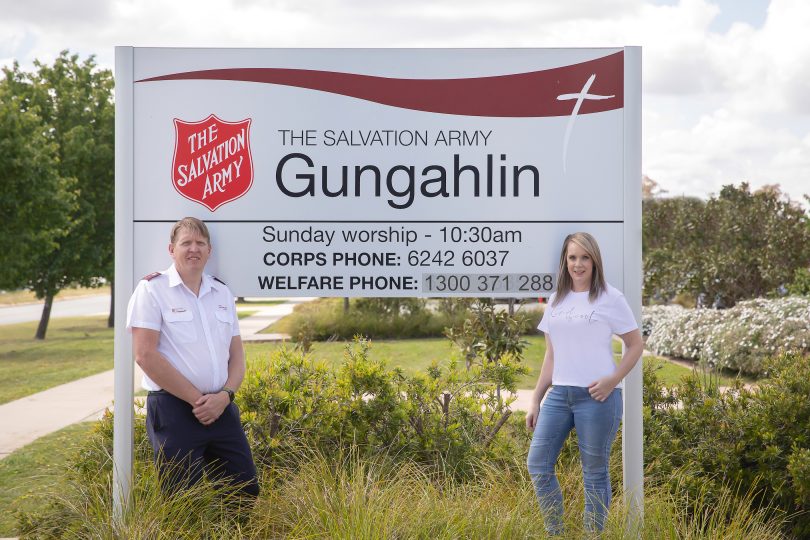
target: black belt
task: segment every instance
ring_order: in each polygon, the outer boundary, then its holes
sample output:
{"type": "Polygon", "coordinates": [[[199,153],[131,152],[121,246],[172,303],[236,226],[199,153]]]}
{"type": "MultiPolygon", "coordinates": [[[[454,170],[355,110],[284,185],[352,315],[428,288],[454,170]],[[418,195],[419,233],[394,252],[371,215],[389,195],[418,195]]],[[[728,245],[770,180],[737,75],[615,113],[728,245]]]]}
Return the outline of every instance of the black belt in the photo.
{"type": "Polygon", "coordinates": [[[148,395],[173,395],[168,392],[164,390],[159,390],[155,391],[148,391],[148,395]]]}

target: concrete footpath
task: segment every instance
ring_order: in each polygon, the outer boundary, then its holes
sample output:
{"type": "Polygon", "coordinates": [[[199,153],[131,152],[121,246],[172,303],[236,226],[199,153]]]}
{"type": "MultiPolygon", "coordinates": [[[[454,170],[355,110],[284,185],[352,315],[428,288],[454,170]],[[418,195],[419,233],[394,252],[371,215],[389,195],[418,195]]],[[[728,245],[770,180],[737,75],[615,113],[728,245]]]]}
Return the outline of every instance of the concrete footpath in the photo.
{"type": "MultiPolygon", "coordinates": [[[[292,313],[296,305],[314,300],[316,298],[303,297],[299,298],[294,298],[274,299],[277,300],[283,300],[283,303],[267,306],[261,306],[253,307],[250,305],[242,305],[241,309],[247,311],[259,310],[255,314],[240,320],[240,331],[244,342],[272,342],[288,340],[291,337],[284,334],[264,334],[258,333],[262,330],[282,318],[292,313]]],[[[262,299],[265,300],[275,300],[273,299],[262,299]]]]}
{"type": "MultiPolygon", "coordinates": [[[[99,419],[107,408],[112,406],[114,390],[114,372],[111,370],[55,387],[8,403],[0,405],[0,459],[41,437],[75,423],[99,419]]],[[[135,389],[140,389],[141,370],[135,365],[135,389]]]]}
{"type": "MultiPolygon", "coordinates": [[[[101,417],[106,409],[112,407],[114,392],[114,370],[101,373],[55,387],[0,406],[0,459],[43,436],[78,422],[95,420],[101,417]]],[[[282,303],[266,306],[241,305],[240,310],[257,312],[239,321],[243,342],[271,342],[288,340],[289,336],[282,334],[260,334],[261,331],[281,318],[290,314],[297,304],[313,300],[313,298],[286,298],[282,299],[255,299],[260,300],[282,300],[282,303]]],[[[518,390],[512,409],[525,411],[530,407],[532,390],[518,390]]],[[[139,390],[142,373],[135,364],[135,391],[139,390]]]]}
{"type": "MultiPolygon", "coordinates": [[[[114,371],[110,370],[55,387],[0,406],[0,459],[43,436],[78,422],[95,420],[101,417],[106,409],[112,407],[114,392],[114,371]]],[[[283,303],[267,306],[242,306],[242,310],[258,311],[253,315],[240,320],[240,327],[244,341],[277,341],[290,338],[280,334],[259,334],[260,331],[284,316],[289,315],[297,304],[312,300],[311,298],[281,299],[283,303]]],[[[135,390],[140,389],[141,371],[135,364],[135,390]]]]}

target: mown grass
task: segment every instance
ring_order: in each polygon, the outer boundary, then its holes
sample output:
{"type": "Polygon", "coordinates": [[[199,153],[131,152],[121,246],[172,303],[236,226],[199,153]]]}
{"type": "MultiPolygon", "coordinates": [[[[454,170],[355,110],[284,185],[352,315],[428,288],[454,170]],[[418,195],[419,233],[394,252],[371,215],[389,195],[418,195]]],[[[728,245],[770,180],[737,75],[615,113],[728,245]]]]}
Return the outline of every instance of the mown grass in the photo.
{"type": "MultiPolygon", "coordinates": [[[[385,360],[389,367],[400,367],[407,373],[424,372],[434,362],[446,366],[453,357],[463,366],[463,360],[449,340],[440,338],[433,339],[381,340],[372,342],[371,355],[385,360]]],[[[518,380],[518,389],[531,389],[535,387],[540,371],[545,353],[545,339],[541,336],[527,336],[528,345],[524,352],[524,365],[529,369],[528,373],[518,380]]],[[[312,353],[315,357],[337,367],[342,362],[347,342],[336,341],[334,342],[317,342],[313,344],[312,353]]],[[[675,385],[683,377],[689,374],[689,369],[668,362],[657,357],[645,357],[644,361],[663,366],[656,373],[665,386],[675,385]]],[[[245,345],[248,362],[256,361],[260,358],[265,358],[274,351],[283,346],[292,346],[288,343],[265,343],[247,342],[245,345]]],[[[620,342],[617,349],[621,350],[620,342]]]]}
{"type": "Polygon", "coordinates": [[[68,457],[85,438],[92,428],[92,423],[86,422],[70,426],[41,438],[0,460],[0,537],[12,537],[15,533],[16,521],[14,510],[34,510],[42,503],[31,496],[49,491],[60,492],[64,486],[64,470],[68,457]]]}
{"type": "MultiPolygon", "coordinates": [[[[0,326],[0,404],[113,368],[113,329],[106,328],[106,317],[83,317],[51,320],[48,337],[45,341],[33,340],[36,322],[0,326]]],[[[445,366],[453,356],[463,362],[447,338],[434,339],[382,340],[372,342],[372,354],[384,358],[391,367],[400,367],[409,372],[424,371],[434,360],[445,366]]],[[[530,372],[519,380],[518,388],[531,389],[535,386],[545,352],[545,344],[542,336],[527,336],[529,344],[524,353],[524,362],[530,372]]],[[[345,342],[318,342],[313,345],[313,354],[336,366],[342,360],[345,347],[345,342]]],[[[665,362],[659,374],[665,385],[674,385],[689,371],[685,368],[665,362]]],[[[245,343],[248,359],[268,354],[282,345],[277,343],[249,343],[245,343]]],[[[645,362],[654,361],[648,357],[645,362]]]]}
{"type": "MultiPolygon", "coordinates": [[[[43,300],[37,299],[34,293],[28,290],[16,290],[12,291],[0,291],[0,306],[4,305],[6,306],[11,305],[31,303],[42,303],[43,300]]],[[[110,294],[110,286],[106,285],[98,288],[92,288],[78,287],[65,289],[59,292],[55,299],[57,301],[75,297],[110,294]]]]}
{"type": "Polygon", "coordinates": [[[107,317],[51,318],[46,339],[41,341],[33,339],[37,323],[33,322],[0,326],[0,404],[113,368],[113,329],[107,327],[107,317]]]}

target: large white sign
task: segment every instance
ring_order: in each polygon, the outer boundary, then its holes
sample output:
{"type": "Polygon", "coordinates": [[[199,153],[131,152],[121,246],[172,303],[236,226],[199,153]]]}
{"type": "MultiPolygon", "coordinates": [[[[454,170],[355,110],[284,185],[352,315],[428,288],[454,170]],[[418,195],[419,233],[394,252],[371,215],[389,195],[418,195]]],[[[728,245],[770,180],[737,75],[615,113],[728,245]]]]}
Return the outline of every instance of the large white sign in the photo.
{"type": "Polygon", "coordinates": [[[134,188],[132,203],[136,277],[167,267],[166,237],[170,224],[188,214],[204,219],[211,228],[215,252],[208,267],[240,296],[547,296],[553,289],[561,240],[577,229],[594,233],[605,253],[607,280],[616,283],[622,280],[624,204],[624,124],[626,110],[640,106],[624,99],[624,49],[512,50],[227,50],[134,48],[133,89],[134,188]]]}
{"type": "MultiPolygon", "coordinates": [[[[207,266],[239,296],[546,296],[552,291],[563,237],[576,230],[593,233],[602,248],[607,280],[622,289],[639,321],[641,301],[641,55],[639,47],[593,49],[344,50],[168,49],[117,47],[116,52],[116,285],[114,492],[116,517],[122,517],[132,483],[132,342],[124,329],[127,300],[139,277],[168,266],[167,244],[170,225],[184,216],[197,216],[209,224],[215,251],[207,266]]],[[[641,514],[643,477],[640,364],[625,380],[624,488],[637,517],[641,514]]]]}

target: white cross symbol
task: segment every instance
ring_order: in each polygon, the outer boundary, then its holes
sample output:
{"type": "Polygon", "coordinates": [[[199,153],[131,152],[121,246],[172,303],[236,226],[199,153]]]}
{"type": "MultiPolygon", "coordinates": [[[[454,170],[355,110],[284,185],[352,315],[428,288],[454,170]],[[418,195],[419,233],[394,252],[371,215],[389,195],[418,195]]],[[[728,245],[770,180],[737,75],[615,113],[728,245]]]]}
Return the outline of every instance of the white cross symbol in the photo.
{"type": "Polygon", "coordinates": [[[567,150],[568,144],[573,127],[575,119],[579,111],[583,101],[586,99],[593,100],[600,100],[609,99],[615,97],[614,95],[604,96],[602,95],[588,94],[588,91],[595,80],[596,75],[592,74],[583,87],[580,93],[568,94],[564,94],[557,96],[557,100],[568,100],[575,99],[577,100],[567,124],[564,140],[563,157],[563,169],[565,174],[567,167],[567,150]]]}

